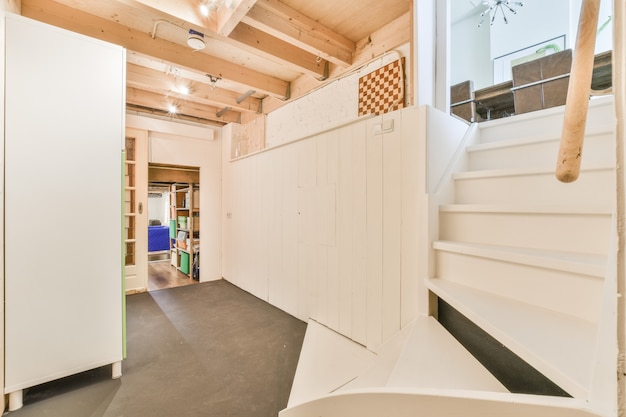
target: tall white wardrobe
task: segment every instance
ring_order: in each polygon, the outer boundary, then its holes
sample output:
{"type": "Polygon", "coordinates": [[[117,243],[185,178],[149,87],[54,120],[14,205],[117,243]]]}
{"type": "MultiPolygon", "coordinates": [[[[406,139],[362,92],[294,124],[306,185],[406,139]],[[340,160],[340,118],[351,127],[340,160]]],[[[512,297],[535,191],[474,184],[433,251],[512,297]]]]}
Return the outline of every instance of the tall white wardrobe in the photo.
{"type": "Polygon", "coordinates": [[[125,52],[123,48],[14,15],[3,15],[5,60],[4,155],[4,244],[5,324],[4,393],[9,395],[9,410],[22,407],[22,389],[112,363],[114,376],[120,376],[123,352],[122,223],[122,179],[125,101],[125,52]]]}

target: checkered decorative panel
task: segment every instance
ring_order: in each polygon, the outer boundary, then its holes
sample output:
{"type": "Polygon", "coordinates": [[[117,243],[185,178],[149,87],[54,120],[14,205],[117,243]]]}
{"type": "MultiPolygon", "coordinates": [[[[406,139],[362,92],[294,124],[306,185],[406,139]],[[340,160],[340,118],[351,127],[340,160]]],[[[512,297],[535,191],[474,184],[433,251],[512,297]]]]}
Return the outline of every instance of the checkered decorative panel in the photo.
{"type": "Polygon", "coordinates": [[[359,79],[359,104],[358,115],[361,116],[368,114],[380,115],[404,107],[404,58],[401,58],[364,76],[359,79]]]}

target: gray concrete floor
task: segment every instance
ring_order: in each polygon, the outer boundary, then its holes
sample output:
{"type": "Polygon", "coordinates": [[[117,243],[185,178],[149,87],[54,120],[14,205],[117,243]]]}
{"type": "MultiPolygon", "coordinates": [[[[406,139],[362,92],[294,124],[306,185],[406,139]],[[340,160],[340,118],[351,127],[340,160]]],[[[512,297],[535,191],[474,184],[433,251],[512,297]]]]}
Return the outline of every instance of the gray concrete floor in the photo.
{"type": "Polygon", "coordinates": [[[127,296],[128,356],[123,363],[123,377],[118,380],[110,380],[111,367],[100,368],[25,390],[24,408],[7,414],[12,417],[153,417],[164,416],[274,417],[286,406],[306,328],[306,324],[223,280],[127,296]]]}

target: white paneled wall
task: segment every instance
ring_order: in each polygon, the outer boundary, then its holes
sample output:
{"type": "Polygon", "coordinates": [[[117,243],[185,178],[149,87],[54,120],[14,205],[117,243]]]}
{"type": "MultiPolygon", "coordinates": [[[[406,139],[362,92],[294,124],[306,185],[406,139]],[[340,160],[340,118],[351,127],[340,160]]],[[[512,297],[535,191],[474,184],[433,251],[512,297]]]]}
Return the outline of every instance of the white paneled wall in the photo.
{"type": "MultiPolygon", "coordinates": [[[[224,150],[224,246],[223,275],[226,279],[302,320],[311,318],[374,350],[399,330],[402,324],[415,317],[417,244],[417,194],[415,172],[418,159],[416,142],[418,138],[417,108],[410,108],[383,116],[363,120],[242,159],[229,161],[230,153],[224,150]]],[[[229,138],[237,125],[224,128],[224,149],[229,149],[229,138]]]]}

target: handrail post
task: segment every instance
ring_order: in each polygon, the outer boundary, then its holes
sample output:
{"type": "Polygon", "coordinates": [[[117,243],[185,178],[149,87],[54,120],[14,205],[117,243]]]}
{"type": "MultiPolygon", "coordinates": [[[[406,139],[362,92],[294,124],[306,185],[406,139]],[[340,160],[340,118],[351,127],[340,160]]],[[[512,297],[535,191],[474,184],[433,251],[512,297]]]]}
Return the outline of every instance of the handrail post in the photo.
{"type": "Polygon", "coordinates": [[[579,177],[583,144],[592,79],[597,26],[599,14],[600,0],[583,0],[581,7],[577,38],[573,56],[572,68],[568,88],[561,140],[556,169],[556,176],[559,181],[567,183],[575,181],[579,177]]]}

